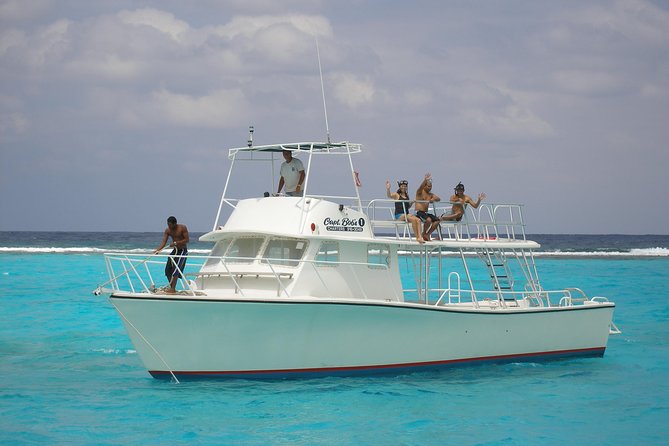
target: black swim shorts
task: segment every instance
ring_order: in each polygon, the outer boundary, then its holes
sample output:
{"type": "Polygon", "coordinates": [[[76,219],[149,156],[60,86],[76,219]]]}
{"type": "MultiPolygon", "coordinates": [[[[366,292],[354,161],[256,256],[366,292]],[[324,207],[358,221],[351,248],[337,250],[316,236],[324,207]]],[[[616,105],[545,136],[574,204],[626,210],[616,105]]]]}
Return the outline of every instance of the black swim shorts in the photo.
{"type": "Polygon", "coordinates": [[[186,263],[188,253],[187,249],[178,249],[174,248],[170,254],[165,267],[165,275],[169,280],[173,277],[180,277],[184,270],[186,263]]]}
{"type": "Polygon", "coordinates": [[[438,222],[439,220],[440,219],[433,214],[428,213],[424,211],[418,211],[417,210],[416,215],[422,222],[426,222],[428,218],[433,222],[438,222]]]}

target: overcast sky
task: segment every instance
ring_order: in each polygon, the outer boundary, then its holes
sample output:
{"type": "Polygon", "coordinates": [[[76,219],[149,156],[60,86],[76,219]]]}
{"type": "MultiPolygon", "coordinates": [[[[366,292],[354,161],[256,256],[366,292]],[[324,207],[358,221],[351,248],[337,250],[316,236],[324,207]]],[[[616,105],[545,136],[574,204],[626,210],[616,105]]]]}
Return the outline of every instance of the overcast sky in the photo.
{"type": "MultiPolygon", "coordinates": [[[[383,197],[386,180],[408,179],[414,191],[426,171],[434,174],[434,192],[446,198],[459,180],[471,195],[486,191],[490,202],[524,203],[529,233],[669,233],[669,2],[648,0],[558,1],[506,1],[254,0],[146,1],[0,0],[0,230],[163,231],[167,215],[174,214],[193,231],[206,231],[212,226],[229,163],[226,149],[246,145],[248,125],[256,126],[256,144],[326,139],[315,39],[320,43],[331,139],[362,143],[365,151],[356,159],[364,198],[383,197]]],[[[248,177],[248,190],[259,187],[248,177]]]]}

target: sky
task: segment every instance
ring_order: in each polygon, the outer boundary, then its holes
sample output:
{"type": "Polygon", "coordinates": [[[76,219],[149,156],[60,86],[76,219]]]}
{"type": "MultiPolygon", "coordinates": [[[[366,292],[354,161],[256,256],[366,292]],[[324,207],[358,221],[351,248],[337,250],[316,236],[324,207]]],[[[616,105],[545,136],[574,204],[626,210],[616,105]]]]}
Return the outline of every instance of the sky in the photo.
{"type": "MultiPolygon", "coordinates": [[[[433,191],[446,199],[460,180],[472,196],[485,191],[489,203],[522,203],[529,233],[669,234],[669,2],[645,0],[486,1],[448,0],[397,2],[374,0],[212,0],[176,1],[0,0],[0,230],[55,231],[163,231],[166,217],[174,214],[194,232],[211,229],[229,166],[227,149],[246,145],[249,124],[254,126],[256,145],[327,139],[316,46],[318,40],[331,140],[363,143],[363,151],[354,161],[361,177],[363,199],[383,198],[386,180],[408,179],[413,191],[428,171],[434,178],[433,191]]],[[[250,176],[243,186],[247,191],[263,188],[250,176]]],[[[334,180],[325,176],[313,179],[313,185],[334,180]]]]}

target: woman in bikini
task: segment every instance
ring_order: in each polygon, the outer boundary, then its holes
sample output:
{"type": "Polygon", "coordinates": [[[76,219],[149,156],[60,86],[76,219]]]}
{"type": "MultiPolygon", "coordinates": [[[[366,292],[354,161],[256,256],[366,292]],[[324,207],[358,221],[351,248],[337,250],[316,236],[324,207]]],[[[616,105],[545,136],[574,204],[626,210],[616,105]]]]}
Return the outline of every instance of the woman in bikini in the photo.
{"type": "Polygon", "coordinates": [[[416,235],[416,240],[420,243],[424,243],[421,233],[420,226],[420,221],[416,216],[411,214],[409,210],[413,203],[410,199],[408,193],[408,180],[398,181],[398,188],[396,192],[391,192],[391,185],[390,181],[386,181],[386,185],[387,197],[398,201],[395,201],[395,211],[394,216],[396,220],[406,221],[411,224],[416,235]]]}

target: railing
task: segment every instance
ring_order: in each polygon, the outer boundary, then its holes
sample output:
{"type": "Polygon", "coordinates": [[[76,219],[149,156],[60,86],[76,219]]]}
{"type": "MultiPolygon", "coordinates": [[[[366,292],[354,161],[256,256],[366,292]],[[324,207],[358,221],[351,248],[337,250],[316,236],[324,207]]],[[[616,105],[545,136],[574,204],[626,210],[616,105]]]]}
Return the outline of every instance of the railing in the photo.
{"type": "MultiPolygon", "coordinates": [[[[245,291],[258,289],[241,283],[244,278],[266,279],[275,281],[277,286],[276,297],[292,297],[287,284],[299,271],[301,275],[308,271],[313,272],[322,286],[321,295],[333,298],[340,296],[324,276],[319,267],[328,266],[346,267],[347,272],[339,275],[347,278],[347,288],[354,288],[360,297],[367,300],[370,288],[366,288],[360,278],[356,267],[368,267],[384,270],[388,276],[388,283],[392,283],[391,271],[386,263],[315,260],[291,260],[294,264],[286,268],[286,259],[280,259],[249,257],[230,257],[189,255],[187,264],[183,271],[179,270],[175,260],[169,255],[155,255],[144,257],[122,253],[109,253],[104,256],[109,279],[95,290],[94,294],[121,292],[152,294],[158,291],[156,277],[160,277],[161,282],[168,281],[160,272],[165,266],[166,261],[170,261],[177,269],[181,286],[178,293],[193,296],[206,295],[207,291],[221,289],[217,287],[203,288],[198,287],[198,280],[202,285],[207,278],[222,278],[231,280],[233,293],[245,297],[245,291]],[[202,271],[201,267],[212,260],[216,261],[218,270],[202,271]]],[[[402,300],[402,289],[392,289],[393,297],[397,301],[402,300]]]]}
{"type": "MultiPolygon", "coordinates": [[[[504,204],[482,203],[475,209],[470,206],[466,207],[464,216],[461,221],[441,221],[438,229],[440,237],[445,240],[492,239],[502,238],[526,240],[524,220],[522,214],[522,205],[514,204],[504,204]]],[[[366,205],[366,212],[374,229],[401,227],[403,231],[395,230],[396,238],[411,236],[410,224],[402,220],[394,220],[394,203],[398,200],[388,199],[373,199],[366,205]]],[[[459,203],[441,202],[430,202],[431,212],[438,217],[444,214],[450,214],[453,204],[459,203]]],[[[380,230],[374,232],[379,234],[380,230]]]]}
{"type": "Polygon", "coordinates": [[[156,285],[155,276],[163,277],[162,281],[168,281],[161,272],[169,261],[178,273],[180,280],[189,294],[194,295],[195,291],[189,281],[185,280],[189,272],[200,268],[204,262],[197,261],[207,257],[189,255],[187,264],[182,272],[178,265],[175,255],[154,255],[140,257],[136,255],[130,255],[123,253],[107,253],[105,257],[105,265],[110,279],[95,290],[96,295],[102,292],[114,292],[123,290],[135,293],[145,293],[154,292],[156,285]]]}
{"type": "MultiPolygon", "coordinates": [[[[252,289],[257,291],[259,287],[243,283],[245,279],[260,279],[274,281],[276,285],[276,297],[292,298],[290,284],[298,274],[313,273],[322,287],[320,291],[314,292],[314,296],[329,298],[342,298],[339,285],[332,285],[324,275],[325,269],[319,268],[327,265],[347,268],[337,278],[345,277],[348,291],[358,299],[369,299],[368,292],[377,288],[370,288],[361,280],[358,267],[371,267],[384,270],[388,277],[388,283],[392,283],[392,270],[384,263],[328,261],[322,260],[295,260],[296,266],[286,267],[284,259],[225,257],[191,255],[183,271],[179,270],[181,287],[179,293],[194,297],[207,295],[208,291],[225,289],[219,286],[199,288],[197,283],[203,284],[207,278],[216,277],[229,279],[232,286],[225,288],[242,297],[246,297],[245,291],[252,289]],[[200,267],[212,259],[216,259],[223,268],[216,271],[201,271],[200,267]],[[239,263],[246,260],[250,263],[239,263]]],[[[494,309],[544,307],[569,307],[596,304],[609,301],[603,297],[588,298],[582,290],[575,288],[548,291],[544,290],[506,291],[461,288],[459,273],[450,272],[446,288],[430,286],[423,290],[409,288],[391,289],[386,297],[374,299],[439,307],[450,306],[494,309]],[[413,294],[418,295],[418,302],[404,297],[413,294]]],[[[152,294],[156,292],[156,277],[161,277],[161,282],[167,279],[161,274],[167,260],[174,256],[156,255],[144,257],[122,253],[105,254],[105,261],[110,279],[95,290],[95,294],[121,292],[152,294]]]]}
{"type": "Polygon", "coordinates": [[[539,292],[527,291],[474,290],[457,288],[449,288],[441,289],[433,288],[430,292],[438,292],[439,297],[435,300],[428,300],[428,305],[440,306],[457,305],[466,306],[472,306],[476,308],[487,307],[492,309],[501,308],[524,307],[538,307],[542,308],[583,306],[591,303],[608,302],[608,299],[601,297],[594,297],[590,299],[580,289],[544,290],[539,292]],[[572,296],[573,292],[579,292],[578,297],[572,296]],[[552,304],[551,301],[559,301],[558,305],[552,304]]]}

